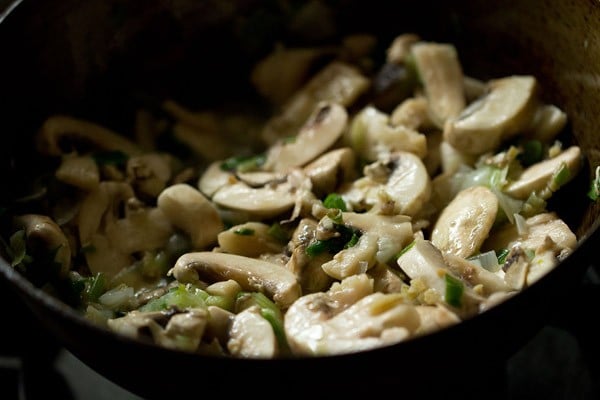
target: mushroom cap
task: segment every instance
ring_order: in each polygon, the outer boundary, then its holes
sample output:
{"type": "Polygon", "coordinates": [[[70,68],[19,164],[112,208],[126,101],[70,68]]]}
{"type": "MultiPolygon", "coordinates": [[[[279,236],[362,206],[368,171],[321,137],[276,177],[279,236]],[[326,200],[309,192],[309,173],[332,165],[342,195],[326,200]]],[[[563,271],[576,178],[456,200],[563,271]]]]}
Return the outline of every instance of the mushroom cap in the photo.
{"type": "Polygon", "coordinates": [[[498,209],[498,200],[495,194],[485,186],[473,186],[461,191],[443,210],[435,223],[431,236],[432,243],[442,251],[466,258],[476,253],[488,236],[495,220],[498,209]]]}
{"type": "Polygon", "coordinates": [[[444,139],[457,149],[463,153],[477,155],[492,151],[500,145],[502,141],[513,136],[528,126],[536,108],[538,87],[536,79],[532,76],[511,76],[490,81],[489,86],[490,90],[488,94],[470,104],[458,117],[448,120],[444,127],[444,139]]]}
{"type": "Polygon", "coordinates": [[[301,289],[294,274],[280,265],[266,261],[232,254],[212,252],[195,252],[182,255],[177,261],[171,272],[177,280],[183,283],[192,283],[197,282],[199,278],[208,278],[212,280],[225,280],[232,279],[238,282],[244,290],[263,292],[274,300],[276,304],[285,309],[295,301],[301,294],[301,289]]]}

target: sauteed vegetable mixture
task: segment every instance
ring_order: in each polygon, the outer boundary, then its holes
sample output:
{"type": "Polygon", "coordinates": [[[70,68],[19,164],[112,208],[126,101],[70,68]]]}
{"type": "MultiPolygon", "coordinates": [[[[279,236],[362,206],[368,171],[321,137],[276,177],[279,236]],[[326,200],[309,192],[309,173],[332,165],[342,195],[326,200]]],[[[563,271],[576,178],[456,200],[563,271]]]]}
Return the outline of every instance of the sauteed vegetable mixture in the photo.
{"type": "Polygon", "coordinates": [[[87,318],[111,331],[179,350],[236,357],[265,358],[343,354],[390,345],[434,332],[484,312],[536,282],[574,249],[578,239],[556,212],[547,208],[548,199],[579,172],[583,162],[580,148],[559,141],[568,119],[563,110],[544,102],[535,76],[514,75],[483,81],[464,74],[456,48],[452,44],[428,41],[412,33],[397,36],[387,48],[382,66],[371,57],[377,41],[366,34],[347,37],[341,45],[324,48],[277,48],[254,67],[250,78],[255,90],[275,111],[264,120],[254,113],[188,109],[174,100],[163,101],[160,112],[139,109],[133,134],[124,136],[94,122],[60,114],[48,117],[36,137],[40,157],[54,160],[56,167],[37,194],[4,211],[12,215],[2,244],[5,258],[36,284],[80,310],[87,318]]]}

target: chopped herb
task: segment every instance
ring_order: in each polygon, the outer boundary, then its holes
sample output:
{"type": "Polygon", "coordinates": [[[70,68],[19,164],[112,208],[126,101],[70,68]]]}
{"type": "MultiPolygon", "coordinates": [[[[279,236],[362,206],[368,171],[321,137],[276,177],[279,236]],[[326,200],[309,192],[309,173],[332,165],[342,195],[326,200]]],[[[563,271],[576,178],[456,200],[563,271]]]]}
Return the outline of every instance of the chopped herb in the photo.
{"type": "Polygon", "coordinates": [[[256,232],[252,229],[248,228],[240,228],[235,230],[234,229],[234,234],[240,235],[243,236],[251,236],[256,232]]]}
{"type": "Polygon", "coordinates": [[[497,257],[499,266],[504,264],[509,253],[509,249],[505,248],[499,251],[497,257]]]}
{"type": "Polygon", "coordinates": [[[326,197],[323,202],[324,206],[328,208],[338,209],[342,211],[347,211],[346,203],[340,195],[336,193],[331,193],[326,196],[326,197]]]}
{"type": "Polygon", "coordinates": [[[345,244],[344,249],[346,249],[352,247],[356,245],[359,239],[359,235],[355,232],[353,232],[352,236],[349,241],[345,244]]]}
{"type": "Polygon", "coordinates": [[[524,143],[522,149],[522,153],[518,157],[522,164],[527,167],[538,162],[542,160],[543,156],[543,147],[542,143],[538,140],[531,140],[524,143]]]}
{"type": "Polygon", "coordinates": [[[103,165],[125,165],[129,157],[126,153],[118,150],[108,151],[97,152],[92,155],[92,157],[98,165],[102,166],[103,165]]]}
{"type": "Polygon", "coordinates": [[[289,350],[284,328],[283,323],[283,316],[281,311],[275,303],[262,293],[258,292],[241,292],[235,297],[238,299],[244,299],[245,307],[247,307],[252,304],[258,305],[261,311],[261,316],[267,320],[271,325],[281,350],[285,351],[289,350]]]}
{"type": "Polygon", "coordinates": [[[175,307],[181,310],[192,308],[202,308],[206,307],[205,300],[209,295],[204,291],[191,285],[185,285],[181,284],[170,289],[167,293],[160,297],[152,300],[140,308],[140,311],[160,311],[175,307]]]}
{"type": "Polygon", "coordinates": [[[306,253],[311,257],[314,257],[322,253],[327,250],[328,250],[327,241],[325,241],[317,240],[309,245],[306,249],[306,253]]]}
{"type": "Polygon", "coordinates": [[[446,286],[445,293],[445,299],[448,304],[454,307],[461,307],[462,303],[462,298],[464,291],[464,285],[462,281],[448,273],[445,273],[445,282],[446,286]]]}
{"type": "Polygon", "coordinates": [[[97,273],[94,277],[86,278],[86,286],[83,294],[85,302],[97,302],[99,297],[103,294],[106,288],[106,279],[103,273],[97,273]]]}
{"type": "Polygon", "coordinates": [[[561,186],[568,182],[571,176],[570,171],[566,163],[562,162],[559,167],[554,173],[551,180],[550,189],[554,191],[558,190],[561,186]]]}
{"type": "Polygon", "coordinates": [[[268,234],[277,240],[282,243],[287,243],[289,240],[288,234],[286,232],[279,223],[275,222],[269,228],[267,232],[268,234]]]}
{"type": "Polygon", "coordinates": [[[415,242],[416,241],[412,241],[411,243],[406,246],[396,254],[395,258],[396,260],[406,253],[408,251],[414,246],[415,242]]]}
{"type": "Polygon", "coordinates": [[[342,250],[356,245],[361,235],[360,231],[340,224],[335,225],[339,235],[326,240],[316,240],[307,247],[305,251],[311,257],[316,256],[326,251],[330,254],[335,254],[342,250]]]}
{"type": "Polygon", "coordinates": [[[595,176],[592,180],[590,184],[590,187],[588,192],[587,195],[591,200],[596,201],[600,198],[600,166],[597,166],[595,172],[595,176]]]}
{"type": "Polygon", "coordinates": [[[260,155],[247,156],[231,157],[225,160],[220,166],[221,170],[227,171],[231,171],[246,172],[253,171],[258,169],[265,163],[266,159],[266,154],[258,154],[260,155]]]}

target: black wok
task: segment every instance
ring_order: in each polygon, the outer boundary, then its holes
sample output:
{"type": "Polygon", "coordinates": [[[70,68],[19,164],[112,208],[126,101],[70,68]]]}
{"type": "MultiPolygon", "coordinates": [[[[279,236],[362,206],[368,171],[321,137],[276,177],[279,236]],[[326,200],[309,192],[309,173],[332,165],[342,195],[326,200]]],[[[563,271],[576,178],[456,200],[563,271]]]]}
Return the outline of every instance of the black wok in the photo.
{"type": "MultiPolygon", "coordinates": [[[[230,396],[247,393],[260,396],[383,393],[413,394],[444,393],[471,394],[472,381],[491,379],[481,367],[494,360],[504,361],[536,333],[558,308],[567,305],[596,253],[600,239],[597,218],[600,208],[585,196],[592,169],[600,163],[599,107],[600,103],[600,4],[594,1],[558,2],[549,0],[368,2],[344,0],[329,2],[336,31],[329,31],[327,26],[314,26],[310,44],[334,39],[345,32],[375,32],[386,45],[398,33],[415,32],[428,39],[455,43],[467,74],[485,79],[515,73],[531,73],[539,78],[545,99],[561,107],[569,116],[570,141],[580,145],[589,165],[552,203],[580,238],[577,250],[538,283],[490,311],[438,333],[388,347],[357,354],[311,359],[251,360],[206,357],[169,350],[114,335],[91,324],[60,301],[41,291],[0,259],[0,276],[15,293],[14,302],[23,302],[45,329],[70,351],[101,374],[133,392],[151,398],[185,394],[200,396],[222,392],[230,396]]],[[[222,100],[243,98],[249,89],[248,68],[279,39],[291,44],[301,44],[288,25],[288,10],[277,1],[118,1],[24,0],[0,21],[0,75],[2,79],[0,191],[6,197],[19,192],[36,162],[31,156],[30,138],[46,116],[55,113],[67,113],[103,122],[115,128],[127,126],[137,103],[146,100],[131,94],[146,93],[155,98],[171,97],[199,106],[222,100]]]]}

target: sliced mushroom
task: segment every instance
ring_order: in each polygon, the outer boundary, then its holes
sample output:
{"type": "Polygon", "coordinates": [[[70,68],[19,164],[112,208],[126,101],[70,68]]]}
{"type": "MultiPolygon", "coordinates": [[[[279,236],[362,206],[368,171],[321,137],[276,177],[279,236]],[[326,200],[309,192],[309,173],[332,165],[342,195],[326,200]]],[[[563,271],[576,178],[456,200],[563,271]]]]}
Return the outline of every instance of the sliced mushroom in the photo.
{"type": "Polygon", "coordinates": [[[75,144],[87,143],[100,150],[117,150],[129,155],[133,155],[141,153],[141,149],[135,144],[122,135],[116,133],[111,130],[91,122],[74,118],[67,116],[57,115],[48,118],[44,123],[36,139],[38,148],[41,153],[56,156],[71,152],[72,148],[63,149],[62,147],[70,140],[75,144]]]}
{"type": "Polygon", "coordinates": [[[544,143],[550,143],[556,136],[566,125],[568,119],[566,113],[555,105],[547,104],[538,105],[530,126],[526,130],[527,135],[544,143]]]}
{"type": "Polygon", "coordinates": [[[143,207],[133,210],[129,210],[124,218],[120,218],[109,222],[105,225],[104,233],[113,248],[120,250],[123,254],[131,254],[144,251],[151,251],[163,247],[173,233],[173,228],[169,219],[161,209],[143,207]]]}
{"type": "Polygon", "coordinates": [[[364,273],[374,266],[376,261],[375,257],[378,251],[378,234],[367,232],[361,236],[355,246],[339,251],[332,260],[327,262],[322,265],[322,269],[330,276],[335,279],[341,280],[350,276],[364,273]]]}
{"type": "Polygon", "coordinates": [[[402,215],[396,215],[390,216],[365,213],[361,213],[343,212],[343,220],[345,225],[354,229],[374,234],[378,237],[377,244],[377,252],[375,257],[378,262],[383,263],[388,262],[392,256],[396,254],[413,239],[413,234],[412,226],[409,217],[402,215]]]}
{"type": "Polygon", "coordinates": [[[446,298],[446,290],[447,286],[446,275],[449,275],[462,282],[462,280],[451,273],[446,263],[442,252],[428,240],[417,238],[401,255],[397,260],[397,264],[406,275],[412,280],[420,280],[425,284],[426,288],[434,290],[439,298],[443,300],[446,305],[450,307],[462,317],[472,315],[477,312],[478,305],[483,299],[475,294],[470,286],[464,285],[463,292],[460,301],[460,307],[453,306],[449,304],[446,298]]]}
{"type": "Polygon", "coordinates": [[[292,185],[287,181],[282,183],[256,188],[251,187],[245,183],[241,182],[237,182],[223,187],[214,194],[212,199],[218,206],[247,213],[257,218],[268,218],[277,216],[293,208],[296,202],[296,197],[292,185]]]}
{"type": "Polygon", "coordinates": [[[456,314],[445,307],[438,305],[434,306],[415,306],[420,318],[420,325],[414,335],[423,335],[439,331],[445,328],[461,322],[460,318],[456,314]]]}
{"type": "Polygon", "coordinates": [[[233,174],[228,171],[221,169],[222,161],[213,161],[206,169],[198,181],[198,189],[206,196],[210,198],[221,188],[236,181],[233,174]]]}
{"type": "Polygon", "coordinates": [[[448,253],[443,255],[447,267],[454,275],[458,276],[464,281],[470,284],[470,286],[482,285],[486,295],[496,292],[510,291],[510,289],[506,284],[501,277],[494,273],[487,270],[479,265],[469,261],[461,257],[448,253]]]}
{"type": "Polygon", "coordinates": [[[54,255],[53,260],[60,265],[59,271],[52,271],[57,273],[64,278],[70,270],[72,253],[70,244],[65,234],[57,224],[50,218],[46,216],[37,214],[25,214],[14,218],[13,223],[16,229],[24,229],[27,246],[27,250],[33,255],[54,255]]]}
{"type": "Polygon", "coordinates": [[[201,193],[190,185],[186,184],[177,184],[169,187],[162,191],[157,200],[158,207],[167,217],[173,225],[183,230],[191,236],[193,247],[199,249],[203,248],[217,241],[217,234],[223,230],[223,224],[219,215],[213,204],[201,193]]]}
{"type": "Polygon", "coordinates": [[[221,251],[228,253],[241,255],[248,257],[257,257],[265,253],[279,253],[283,251],[284,245],[269,233],[270,225],[258,222],[247,222],[247,223],[236,225],[227,230],[223,231],[218,234],[218,243],[221,251]]]}
{"type": "Polygon", "coordinates": [[[237,179],[251,187],[255,188],[285,182],[287,178],[287,175],[282,173],[262,171],[251,171],[249,172],[238,172],[234,175],[237,179]]]}
{"type": "Polygon", "coordinates": [[[390,122],[393,126],[401,125],[414,130],[430,129],[436,126],[431,119],[429,113],[429,106],[427,98],[423,96],[415,96],[407,99],[400,103],[391,113],[390,122]]]}
{"type": "Polygon", "coordinates": [[[285,316],[284,325],[287,338],[293,353],[297,355],[333,355],[367,350],[400,342],[410,337],[419,325],[419,316],[413,305],[405,304],[401,295],[395,294],[372,293],[351,304],[345,304],[332,300],[329,294],[321,292],[303,296],[292,305],[285,316]]]}
{"type": "Polygon", "coordinates": [[[349,64],[338,61],[333,61],[322,69],[314,76],[284,104],[282,113],[274,117],[268,121],[262,133],[262,137],[266,143],[273,144],[283,138],[295,136],[317,106],[321,101],[336,103],[343,107],[349,106],[363,93],[369,88],[369,81],[357,68],[349,64]]]}
{"type": "Polygon", "coordinates": [[[431,236],[432,243],[443,252],[466,258],[476,253],[488,236],[495,220],[498,209],[498,200],[495,194],[488,188],[481,186],[473,186],[459,192],[456,196],[443,210],[435,223],[431,236]]]}
{"type": "Polygon", "coordinates": [[[407,152],[396,152],[376,162],[366,166],[364,170],[366,177],[354,182],[352,186],[342,193],[343,198],[354,207],[359,209],[365,207],[369,209],[379,204],[381,209],[383,202],[394,202],[391,206],[396,214],[402,214],[412,216],[416,215],[430,198],[432,189],[430,177],[422,160],[414,154],[407,152]]]}
{"type": "Polygon", "coordinates": [[[244,290],[263,292],[268,295],[281,307],[285,309],[299,297],[301,293],[300,287],[296,280],[295,275],[280,265],[265,261],[231,254],[212,252],[198,252],[194,253],[188,253],[180,257],[172,270],[172,274],[179,282],[188,283],[198,282],[199,277],[206,277],[215,280],[225,280],[232,279],[238,282],[244,290]]]}
{"type": "Polygon", "coordinates": [[[302,127],[297,135],[292,142],[283,140],[274,145],[269,149],[264,167],[265,170],[271,170],[279,172],[285,172],[294,167],[300,167],[313,160],[331,147],[341,136],[348,120],[348,115],[344,107],[334,103],[320,103],[313,113],[302,127]]]}
{"type": "Polygon", "coordinates": [[[424,87],[429,106],[431,118],[441,129],[444,125],[445,121],[458,116],[465,107],[465,98],[462,68],[455,48],[452,44],[425,42],[420,42],[412,45],[411,50],[418,73],[424,87]]]}
{"type": "Polygon", "coordinates": [[[582,164],[582,158],[579,146],[572,146],[554,157],[537,163],[527,168],[519,175],[518,179],[510,183],[504,190],[504,192],[516,198],[523,199],[527,199],[532,192],[540,193],[552,183],[552,180],[559,169],[564,167],[568,168],[568,180],[560,183],[563,184],[574,177],[580,169],[582,164]]]}
{"type": "Polygon", "coordinates": [[[251,73],[251,79],[252,83],[260,94],[277,106],[281,106],[287,100],[298,90],[309,73],[311,67],[314,67],[315,62],[322,59],[326,56],[330,56],[334,54],[334,49],[326,47],[304,48],[285,48],[278,46],[269,55],[258,62],[253,69],[251,73]]]}
{"type": "Polygon", "coordinates": [[[96,188],[100,181],[100,173],[97,164],[93,158],[89,156],[68,155],[68,156],[63,157],[61,164],[55,173],[55,177],[60,181],[84,190],[92,190],[96,188]]]}
{"type": "Polygon", "coordinates": [[[317,223],[314,219],[308,218],[302,218],[296,228],[288,245],[288,251],[292,254],[284,267],[294,273],[298,281],[302,288],[302,293],[312,293],[327,290],[330,286],[333,280],[321,267],[322,264],[330,260],[331,256],[327,253],[323,253],[312,257],[307,254],[306,249],[309,244],[315,239],[317,223]]]}
{"type": "Polygon", "coordinates": [[[166,186],[172,174],[171,162],[171,158],[168,154],[154,153],[149,153],[132,157],[127,160],[126,170],[128,179],[137,192],[152,198],[156,198],[166,186]]]}
{"type": "Polygon", "coordinates": [[[144,338],[144,334],[150,333],[155,343],[163,347],[193,352],[197,349],[205,329],[208,317],[208,313],[205,309],[195,308],[174,314],[170,311],[162,312],[151,312],[131,311],[123,317],[108,320],[108,326],[112,331],[126,336],[140,339],[144,338]]]}
{"type": "Polygon", "coordinates": [[[417,131],[408,127],[402,125],[392,126],[389,122],[389,116],[372,106],[367,106],[353,117],[348,133],[351,146],[358,155],[369,161],[375,161],[382,155],[392,152],[401,151],[410,152],[421,158],[425,156],[427,152],[426,136],[417,131]]]}
{"type": "Polygon", "coordinates": [[[254,305],[237,314],[233,319],[229,333],[230,337],[227,343],[227,347],[230,353],[235,356],[245,358],[274,358],[278,353],[278,343],[271,324],[262,316],[260,307],[254,305]]]}
{"type": "Polygon", "coordinates": [[[407,58],[410,54],[411,49],[413,45],[420,41],[420,37],[418,35],[411,33],[407,33],[396,36],[386,51],[386,58],[387,62],[401,64],[405,62],[407,58]]]}
{"type": "Polygon", "coordinates": [[[378,263],[372,268],[368,270],[367,274],[373,281],[374,291],[385,293],[400,293],[406,285],[402,279],[398,271],[391,268],[386,264],[382,263],[378,263]]]}
{"type": "Polygon", "coordinates": [[[499,229],[494,231],[486,241],[482,247],[483,251],[493,250],[510,249],[517,246],[526,249],[530,249],[534,250],[540,248],[548,237],[562,249],[573,250],[577,244],[577,238],[566,223],[559,218],[556,213],[552,212],[542,213],[526,219],[525,223],[526,231],[520,234],[517,228],[514,224],[508,224],[499,229]]]}
{"type": "Polygon", "coordinates": [[[83,200],[78,214],[77,221],[80,243],[84,246],[89,245],[92,235],[99,231],[102,223],[114,221],[118,218],[118,212],[123,204],[134,197],[134,192],[129,184],[121,182],[104,181],[99,184],[97,188],[89,193],[83,200]]]}
{"type": "Polygon", "coordinates": [[[333,192],[339,187],[341,183],[351,179],[354,175],[354,170],[356,161],[354,152],[347,146],[342,148],[333,150],[324,154],[314,161],[304,167],[304,172],[310,179],[312,183],[312,190],[318,195],[324,195],[333,192]]]}
{"type": "Polygon", "coordinates": [[[479,155],[497,148],[503,141],[512,137],[527,127],[531,120],[537,104],[537,95],[538,87],[536,79],[532,76],[512,76],[488,82],[490,90],[488,94],[472,103],[457,117],[449,120],[444,127],[444,139],[461,152],[468,154],[479,155]]]}

